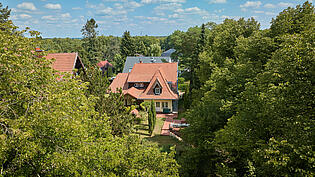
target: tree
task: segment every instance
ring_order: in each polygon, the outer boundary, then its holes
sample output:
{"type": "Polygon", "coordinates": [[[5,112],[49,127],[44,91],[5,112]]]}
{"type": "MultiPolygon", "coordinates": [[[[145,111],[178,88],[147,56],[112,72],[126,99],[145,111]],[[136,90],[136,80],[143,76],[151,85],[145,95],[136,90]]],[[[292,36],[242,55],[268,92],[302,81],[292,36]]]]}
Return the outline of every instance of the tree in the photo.
{"type": "Polygon", "coordinates": [[[125,58],[128,56],[133,56],[135,53],[135,47],[129,31],[125,31],[123,35],[120,48],[121,55],[124,59],[125,58]]]}
{"type": "Polygon", "coordinates": [[[270,33],[272,37],[281,36],[281,35],[299,33],[310,28],[314,27],[314,6],[308,1],[306,1],[303,5],[299,5],[295,8],[290,7],[281,12],[276,18],[272,20],[270,29],[272,29],[270,33]]]}
{"type": "Polygon", "coordinates": [[[95,64],[97,63],[100,57],[102,57],[101,51],[100,48],[99,41],[97,37],[98,31],[97,33],[96,28],[98,28],[98,26],[93,18],[89,19],[91,20],[88,20],[81,30],[83,37],[83,43],[82,45],[84,49],[87,52],[84,52],[81,54],[83,59],[85,60],[85,63],[94,65],[95,64]]]}
{"type": "Polygon", "coordinates": [[[152,44],[148,49],[147,56],[161,56],[161,51],[162,53],[161,48],[159,45],[160,44],[152,44]]]}
{"type": "Polygon", "coordinates": [[[97,25],[95,20],[92,17],[89,21],[88,19],[86,23],[81,30],[83,37],[84,38],[96,38],[96,37],[98,33],[96,30],[97,27],[98,29],[98,25],[97,25]]]}
{"type": "Polygon", "coordinates": [[[0,23],[4,23],[7,22],[10,15],[11,10],[8,9],[8,6],[4,8],[3,7],[2,3],[0,3],[0,23]]]}
{"type": "Polygon", "coordinates": [[[157,146],[149,143],[142,143],[138,137],[130,136],[115,137],[111,134],[112,130],[110,122],[111,117],[95,110],[96,97],[92,95],[86,95],[88,83],[78,79],[73,79],[73,75],[64,73],[63,79],[58,81],[56,71],[51,68],[52,61],[42,58],[35,57],[32,51],[38,44],[37,32],[31,32],[30,38],[23,37],[24,31],[17,31],[11,22],[0,23],[0,28],[5,29],[0,31],[0,63],[1,67],[0,88],[0,157],[1,175],[6,176],[131,176],[178,176],[178,166],[174,158],[174,151],[168,154],[160,152],[157,146]]]}

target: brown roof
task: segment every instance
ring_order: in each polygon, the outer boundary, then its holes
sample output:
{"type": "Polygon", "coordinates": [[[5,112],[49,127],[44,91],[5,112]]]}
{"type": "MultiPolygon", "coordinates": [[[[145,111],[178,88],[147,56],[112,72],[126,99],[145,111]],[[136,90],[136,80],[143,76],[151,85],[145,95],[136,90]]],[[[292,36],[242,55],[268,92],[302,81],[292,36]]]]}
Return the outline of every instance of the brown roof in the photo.
{"type": "Polygon", "coordinates": [[[129,75],[127,82],[150,82],[150,81],[157,70],[160,68],[164,75],[166,80],[171,82],[176,83],[177,81],[177,63],[136,63],[133,68],[129,75]]]}
{"type": "Polygon", "coordinates": [[[118,92],[115,90],[122,88],[122,90],[127,90],[128,88],[127,80],[128,76],[129,73],[119,73],[113,81],[110,86],[110,90],[115,93],[116,92],[118,92]]]}
{"type": "Polygon", "coordinates": [[[140,94],[142,94],[144,90],[142,89],[143,90],[139,89],[135,88],[136,87],[132,87],[127,90],[124,90],[124,94],[127,94],[135,98],[139,98],[140,94]]]}
{"type": "Polygon", "coordinates": [[[150,83],[146,90],[140,95],[139,95],[138,99],[178,99],[178,95],[173,92],[170,88],[165,79],[165,76],[161,70],[162,69],[158,69],[155,73],[151,79],[150,83]],[[154,91],[154,87],[157,83],[161,86],[162,90],[163,91],[159,94],[161,95],[155,95],[154,91]]]}
{"type": "Polygon", "coordinates": [[[103,68],[101,67],[106,67],[110,66],[113,67],[111,63],[106,60],[105,61],[101,61],[98,63],[97,64],[98,67],[103,68]]]}
{"type": "Polygon", "coordinates": [[[76,53],[51,53],[46,56],[47,59],[51,59],[53,58],[56,60],[53,63],[52,68],[58,71],[63,72],[72,72],[75,67],[75,63],[77,58],[78,58],[78,54],[76,53]]]}

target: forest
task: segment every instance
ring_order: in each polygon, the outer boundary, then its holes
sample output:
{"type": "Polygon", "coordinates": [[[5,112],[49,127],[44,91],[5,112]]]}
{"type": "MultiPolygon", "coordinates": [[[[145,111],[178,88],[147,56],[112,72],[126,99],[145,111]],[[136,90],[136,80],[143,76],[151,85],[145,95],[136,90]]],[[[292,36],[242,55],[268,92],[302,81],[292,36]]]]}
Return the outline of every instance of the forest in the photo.
{"type": "MultiPolygon", "coordinates": [[[[41,37],[39,32],[27,29],[20,29],[9,19],[11,10],[0,3],[0,165],[0,176],[184,176],[201,176],[314,176],[315,160],[315,99],[314,95],[315,55],[315,13],[313,4],[308,1],[293,8],[289,7],[277,15],[271,22],[270,29],[261,29],[259,22],[254,19],[226,19],[220,24],[211,22],[189,28],[185,31],[176,30],[171,35],[163,37],[145,36],[131,36],[128,30],[120,37],[99,35],[97,22],[90,18],[82,28],[82,39],[58,38],[46,39],[41,37]],[[180,101],[179,117],[185,117],[190,126],[181,131],[183,140],[184,148],[170,147],[169,151],[164,151],[155,144],[141,138],[133,133],[135,118],[130,113],[134,106],[125,107],[122,93],[106,93],[110,81],[94,65],[99,61],[108,59],[115,67],[114,75],[122,71],[126,56],[142,55],[147,56],[160,56],[161,52],[173,48],[177,50],[172,56],[173,61],[178,61],[180,73],[179,81],[185,93],[180,101]],[[47,52],[78,52],[87,68],[86,74],[75,77],[68,74],[60,82],[51,66],[51,61],[34,56],[33,49],[39,47],[47,52]]],[[[153,111],[148,108],[151,121],[156,119],[153,111]]]]}

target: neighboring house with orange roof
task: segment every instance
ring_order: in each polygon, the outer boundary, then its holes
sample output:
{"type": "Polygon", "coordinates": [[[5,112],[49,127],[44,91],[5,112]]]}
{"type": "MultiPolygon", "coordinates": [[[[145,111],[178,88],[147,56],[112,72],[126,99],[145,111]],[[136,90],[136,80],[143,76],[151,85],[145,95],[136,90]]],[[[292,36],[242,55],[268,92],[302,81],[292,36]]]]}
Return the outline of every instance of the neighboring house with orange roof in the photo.
{"type": "Polygon", "coordinates": [[[55,59],[55,60],[52,65],[52,68],[58,71],[63,72],[67,72],[72,73],[74,69],[77,69],[84,68],[84,66],[79,56],[78,57],[78,53],[50,53],[45,56],[46,59],[55,59]]]}
{"type": "Polygon", "coordinates": [[[154,100],[156,107],[156,112],[166,112],[167,110],[171,112],[177,111],[178,96],[177,87],[177,71],[178,63],[136,63],[130,73],[119,73],[114,80],[110,86],[111,92],[117,92],[117,90],[122,89],[122,91],[125,96],[125,104],[128,105],[132,104],[132,100],[136,100],[136,103],[140,104],[141,102],[154,100]]]}
{"type": "Polygon", "coordinates": [[[107,61],[109,60],[104,60],[106,61],[101,61],[98,63],[97,64],[97,65],[102,71],[104,75],[105,72],[106,71],[110,68],[114,69],[113,68],[113,65],[109,62],[107,61]]]}

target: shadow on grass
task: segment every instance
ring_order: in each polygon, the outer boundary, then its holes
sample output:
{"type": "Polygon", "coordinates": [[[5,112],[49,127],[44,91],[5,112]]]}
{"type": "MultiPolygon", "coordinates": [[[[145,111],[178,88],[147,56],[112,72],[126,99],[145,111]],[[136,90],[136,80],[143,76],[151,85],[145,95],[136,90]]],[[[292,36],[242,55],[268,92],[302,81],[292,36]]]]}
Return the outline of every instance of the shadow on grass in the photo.
{"type": "Polygon", "coordinates": [[[134,132],[135,134],[147,136],[152,136],[148,133],[138,132],[134,132]]]}
{"type": "Polygon", "coordinates": [[[181,150],[183,146],[183,143],[174,138],[169,136],[156,135],[152,137],[148,137],[142,138],[150,142],[157,143],[157,144],[160,148],[162,152],[170,152],[170,148],[175,145],[176,145],[176,150],[181,150]]]}

